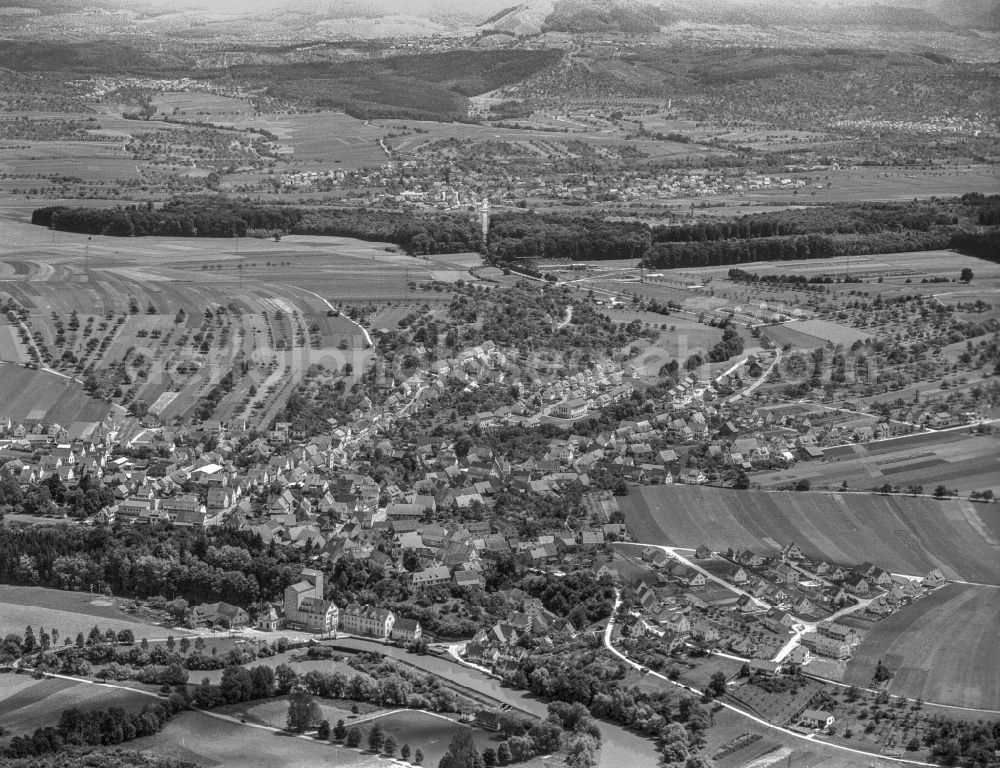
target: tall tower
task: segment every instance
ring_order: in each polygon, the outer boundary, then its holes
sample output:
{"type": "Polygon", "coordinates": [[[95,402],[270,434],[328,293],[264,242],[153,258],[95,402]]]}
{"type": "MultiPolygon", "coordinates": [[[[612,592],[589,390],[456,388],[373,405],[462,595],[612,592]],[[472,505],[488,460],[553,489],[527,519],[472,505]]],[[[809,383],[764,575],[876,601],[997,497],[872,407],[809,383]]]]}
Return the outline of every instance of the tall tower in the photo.
{"type": "Polygon", "coordinates": [[[490,208],[488,200],[484,198],[480,212],[481,228],[481,235],[483,243],[485,244],[488,235],[490,218],[490,208]]]}

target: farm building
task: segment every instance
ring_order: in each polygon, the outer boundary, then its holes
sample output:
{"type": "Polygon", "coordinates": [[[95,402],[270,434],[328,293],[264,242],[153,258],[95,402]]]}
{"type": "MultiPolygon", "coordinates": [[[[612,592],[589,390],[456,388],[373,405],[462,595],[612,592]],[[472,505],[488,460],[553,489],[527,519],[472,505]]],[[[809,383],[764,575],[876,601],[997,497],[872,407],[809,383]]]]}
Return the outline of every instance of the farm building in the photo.
{"type": "Polygon", "coordinates": [[[285,589],[283,604],[286,624],[325,634],[333,631],[338,626],[338,608],[335,603],[323,599],[324,591],[324,576],[322,572],[314,569],[306,568],[301,571],[301,580],[285,589]]]}
{"type": "Polygon", "coordinates": [[[222,625],[229,627],[246,626],[249,622],[249,617],[245,610],[237,606],[222,602],[207,604],[202,604],[190,607],[187,611],[185,617],[185,623],[190,627],[222,625]]]}

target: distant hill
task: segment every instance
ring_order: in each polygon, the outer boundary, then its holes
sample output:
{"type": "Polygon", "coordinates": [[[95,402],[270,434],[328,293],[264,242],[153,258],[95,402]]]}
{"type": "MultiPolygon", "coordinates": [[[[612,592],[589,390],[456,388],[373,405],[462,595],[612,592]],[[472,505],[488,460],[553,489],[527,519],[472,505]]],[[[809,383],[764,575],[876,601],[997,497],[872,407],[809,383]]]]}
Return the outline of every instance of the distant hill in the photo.
{"type": "MultiPolygon", "coordinates": [[[[754,45],[780,37],[786,44],[805,31],[808,46],[824,33],[836,38],[846,30],[857,39],[870,30],[885,33],[875,45],[881,49],[888,38],[894,50],[907,49],[907,32],[923,36],[910,50],[936,49],[935,37],[945,33],[953,37],[951,50],[960,52],[962,39],[972,30],[1000,31],[1000,2],[996,0],[823,0],[667,0],[409,0],[245,0],[227,5],[218,0],[153,0],[0,0],[0,30],[13,31],[8,37],[32,40],[35,35],[62,38],[69,23],[81,38],[110,34],[103,19],[117,18],[116,34],[127,36],[131,19],[142,19],[142,34],[160,34],[182,39],[213,40],[308,40],[318,37],[325,40],[425,39],[502,33],[521,38],[548,33],[649,35],[687,24],[708,26],[705,32],[713,41],[749,32],[754,45]],[[42,19],[33,28],[30,19],[42,19]]],[[[980,47],[990,41],[976,40],[980,47]]]]}
{"type": "Polygon", "coordinates": [[[479,30],[487,33],[500,32],[521,36],[530,36],[540,34],[543,30],[547,19],[552,13],[555,7],[555,0],[529,0],[529,1],[503,10],[487,19],[479,25],[479,30]]]}
{"type": "Polygon", "coordinates": [[[800,27],[822,26],[859,28],[874,27],[916,31],[965,27],[992,29],[1000,22],[1000,4],[995,0],[885,0],[875,3],[859,0],[819,4],[809,0],[674,0],[530,0],[503,10],[480,23],[480,28],[517,34],[533,34],[535,30],[580,33],[618,32],[634,34],[654,33],[662,26],[681,20],[705,24],[800,27]]]}
{"type": "Polygon", "coordinates": [[[545,20],[543,31],[567,32],[617,32],[629,34],[641,34],[655,31],[662,25],[669,23],[678,17],[666,8],[653,3],[637,2],[633,0],[559,0],[555,5],[553,11],[545,20]]]}
{"type": "Polygon", "coordinates": [[[0,67],[22,72],[41,71],[69,71],[82,73],[115,71],[120,72],[162,72],[164,68],[185,63],[176,57],[150,53],[133,46],[111,41],[95,41],[86,43],[19,41],[6,40],[0,47],[0,67]]]}

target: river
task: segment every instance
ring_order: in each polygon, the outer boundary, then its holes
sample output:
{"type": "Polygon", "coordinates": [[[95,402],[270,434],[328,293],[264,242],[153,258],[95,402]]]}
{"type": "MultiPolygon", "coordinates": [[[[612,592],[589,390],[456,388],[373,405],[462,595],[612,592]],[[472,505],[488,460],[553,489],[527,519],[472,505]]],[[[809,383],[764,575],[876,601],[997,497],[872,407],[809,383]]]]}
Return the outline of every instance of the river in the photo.
{"type": "MultiPolygon", "coordinates": [[[[335,646],[370,651],[401,660],[521,710],[542,718],[547,717],[547,702],[529,692],[507,686],[479,671],[438,656],[411,654],[402,649],[377,642],[353,638],[344,638],[336,641],[335,646]]],[[[602,737],[602,744],[599,763],[600,768],[656,768],[659,764],[659,754],[653,741],[607,721],[599,720],[602,737]]]]}

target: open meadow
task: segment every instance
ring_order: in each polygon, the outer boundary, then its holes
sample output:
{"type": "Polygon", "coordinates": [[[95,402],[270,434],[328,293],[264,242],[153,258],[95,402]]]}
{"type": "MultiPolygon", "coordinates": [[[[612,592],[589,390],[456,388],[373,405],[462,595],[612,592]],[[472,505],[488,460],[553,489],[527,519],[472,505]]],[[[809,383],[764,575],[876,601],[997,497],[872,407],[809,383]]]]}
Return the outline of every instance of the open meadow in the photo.
{"type": "Polygon", "coordinates": [[[269,768],[326,768],[332,765],[354,768],[386,768],[393,765],[391,761],[355,750],[320,742],[308,737],[300,738],[215,717],[208,713],[191,711],[182,713],[170,721],[160,733],[131,742],[130,748],[219,768],[252,768],[260,765],[269,768]]]}
{"type": "MultiPolygon", "coordinates": [[[[1000,660],[996,652],[997,637],[1000,632],[1000,599],[996,588],[958,584],[948,584],[877,623],[854,653],[843,679],[845,683],[868,686],[877,663],[880,659],[895,673],[887,689],[892,693],[911,698],[961,707],[1000,710],[1000,660]]],[[[975,712],[964,714],[975,718],[975,712]]]]}
{"type": "Polygon", "coordinates": [[[635,488],[620,503],[628,528],[636,541],[687,547],[706,545],[717,551],[750,549],[762,553],[772,552],[793,541],[809,556],[849,565],[871,562],[896,574],[923,575],[936,566],[949,578],[1000,584],[1000,518],[993,505],[981,505],[966,501],[939,501],[923,498],[846,493],[733,491],[716,488],[684,486],[652,486],[635,488]]]}
{"type": "Polygon", "coordinates": [[[113,601],[92,593],[34,587],[0,585],[0,636],[11,632],[22,634],[27,626],[31,625],[36,633],[43,628],[47,630],[58,629],[61,638],[74,639],[77,633],[82,632],[86,635],[96,625],[103,631],[109,629],[131,629],[137,640],[143,637],[156,638],[169,634],[186,635],[186,630],[173,628],[168,630],[120,610],[113,601]]]}

